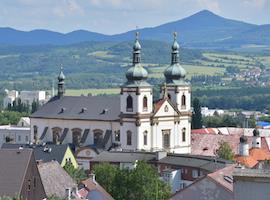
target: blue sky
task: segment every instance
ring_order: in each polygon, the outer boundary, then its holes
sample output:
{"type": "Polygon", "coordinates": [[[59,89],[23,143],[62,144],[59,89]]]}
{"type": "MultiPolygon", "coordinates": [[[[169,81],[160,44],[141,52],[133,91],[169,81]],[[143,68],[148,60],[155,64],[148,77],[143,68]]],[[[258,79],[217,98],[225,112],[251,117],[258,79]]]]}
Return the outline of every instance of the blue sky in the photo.
{"type": "Polygon", "coordinates": [[[112,34],[119,33],[134,29],[138,26],[139,28],[155,26],[168,22],[178,20],[193,14],[201,10],[206,9],[212,11],[217,14],[228,18],[235,19],[257,24],[270,24],[270,0],[0,0],[0,27],[10,27],[22,30],[43,29],[47,29],[62,32],[68,32],[73,30],[82,29],[108,34],[112,34]]]}

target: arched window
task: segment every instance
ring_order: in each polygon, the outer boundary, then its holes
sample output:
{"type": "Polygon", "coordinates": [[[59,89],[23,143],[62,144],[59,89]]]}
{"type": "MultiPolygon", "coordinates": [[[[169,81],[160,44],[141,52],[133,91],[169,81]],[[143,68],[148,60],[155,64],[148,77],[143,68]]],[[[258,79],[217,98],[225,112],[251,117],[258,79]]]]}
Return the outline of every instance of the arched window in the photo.
{"type": "Polygon", "coordinates": [[[94,131],[93,129],[94,137],[94,145],[101,145],[103,138],[103,131],[99,129],[95,129],[94,131]]]}
{"type": "Polygon", "coordinates": [[[181,100],[181,106],[184,107],[186,106],[186,97],[183,93],[181,100]]]}
{"type": "Polygon", "coordinates": [[[185,142],[186,140],[186,128],[183,128],[182,131],[182,142],[185,142]]]}
{"type": "Polygon", "coordinates": [[[38,128],[35,124],[33,127],[34,136],[32,137],[34,137],[33,140],[34,138],[34,143],[37,143],[38,129],[38,128]]]}
{"type": "Polygon", "coordinates": [[[163,140],[163,148],[166,149],[170,148],[170,130],[162,130],[163,140]]]}
{"type": "Polygon", "coordinates": [[[127,145],[132,145],[132,132],[131,131],[127,131],[127,145]]]}
{"type": "Polygon", "coordinates": [[[144,96],[143,101],[143,111],[147,111],[148,109],[148,101],[146,96],[144,96]]]}
{"type": "Polygon", "coordinates": [[[78,128],[74,128],[73,130],[72,128],[72,142],[75,146],[79,146],[80,144],[81,139],[82,135],[81,136],[82,132],[82,129],[78,128]]]}
{"type": "Polygon", "coordinates": [[[143,138],[144,144],[145,145],[147,145],[147,141],[148,133],[147,131],[144,131],[143,135],[145,136],[143,137],[144,139],[143,138]]]}
{"type": "Polygon", "coordinates": [[[118,130],[114,132],[115,134],[115,141],[120,142],[120,130],[118,130]]]}
{"type": "Polygon", "coordinates": [[[62,129],[58,127],[55,127],[53,128],[52,129],[53,143],[56,144],[58,144],[60,141],[59,142],[61,134],[62,130],[62,129]]]}
{"type": "Polygon", "coordinates": [[[171,95],[169,94],[167,95],[169,100],[171,100],[171,95]]]}
{"type": "Polygon", "coordinates": [[[169,109],[167,105],[165,105],[164,110],[164,112],[168,112],[169,109]]]}
{"type": "Polygon", "coordinates": [[[127,97],[126,108],[126,109],[128,112],[132,112],[133,110],[133,100],[131,96],[130,95],[127,97]]]}

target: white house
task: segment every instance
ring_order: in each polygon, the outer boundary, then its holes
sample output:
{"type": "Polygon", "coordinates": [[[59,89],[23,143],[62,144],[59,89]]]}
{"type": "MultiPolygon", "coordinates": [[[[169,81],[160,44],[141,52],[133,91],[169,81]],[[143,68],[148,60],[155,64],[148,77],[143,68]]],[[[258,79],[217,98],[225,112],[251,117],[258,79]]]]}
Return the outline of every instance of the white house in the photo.
{"type": "Polygon", "coordinates": [[[1,148],[2,144],[7,142],[19,144],[26,144],[30,142],[30,127],[29,118],[25,117],[22,117],[18,123],[17,125],[4,125],[0,126],[0,146],[1,148]]]}
{"type": "Polygon", "coordinates": [[[53,98],[30,117],[31,121],[31,139],[36,142],[72,143],[78,146],[84,146],[91,145],[97,148],[109,149],[111,147],[126,151],[134,151],[138,150],[153,151],[165,150],[169,152],[182,153],[190,153],[190,135],[191,129],[190,122],[191,114],[190,105],[191,91],[190,86],[185,80],[186,72],[179,63],[179,45],[176,40],[176,33],[175,35],[172,50],[171,65],[166,69],[164,73],[166,81],[162,87],[161,99],[153,103],[153,90],[151,85],[147,81],[148,73],[141,64],[141,46],[138,40],[138,35],[137,33],[133,51],[133,63],[126,73],[127,81],[121,87],[121,92],[119,96],[108,97],[98,96],[84,96],[72,97],[64,95],[64,83],[65,77],[61,69],[58,79],[58,95],[53,98]]]}

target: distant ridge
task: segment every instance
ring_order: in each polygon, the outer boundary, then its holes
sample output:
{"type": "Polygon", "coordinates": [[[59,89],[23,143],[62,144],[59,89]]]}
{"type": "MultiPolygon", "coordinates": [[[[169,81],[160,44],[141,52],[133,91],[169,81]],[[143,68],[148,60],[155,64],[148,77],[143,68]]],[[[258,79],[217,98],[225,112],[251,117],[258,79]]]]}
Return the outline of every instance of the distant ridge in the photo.
{"type": "MultiPolygon", "coordinates": [[[[172,32],[175,31],[179,32],[179,39],[182,45],[188,47],[209,48],[207,47],[219,48],[223,48],[224,46],[254,44],[260,44],[270,45],[270,25],[256,25],[235,20],[228,19],[219,16],[207,10],[203,10],[183,19],[150,28],[145,28],[139,29],[142,39],[149,40],[153,40],[170,42],[172,39],[172,32]]],[[[11,45],[39,45],[43,44],[60,45],[65,45],[79,43],[89,41],[95,41],[99,42],[110,41],[122,41],[133,40],[135,29],[124,33],[113,35],[109,35],[83,30],[78,30],[65,34],[42,29],[30,31],[21,31],[10,28],[0,28],[0,44],[11,45]]]]}

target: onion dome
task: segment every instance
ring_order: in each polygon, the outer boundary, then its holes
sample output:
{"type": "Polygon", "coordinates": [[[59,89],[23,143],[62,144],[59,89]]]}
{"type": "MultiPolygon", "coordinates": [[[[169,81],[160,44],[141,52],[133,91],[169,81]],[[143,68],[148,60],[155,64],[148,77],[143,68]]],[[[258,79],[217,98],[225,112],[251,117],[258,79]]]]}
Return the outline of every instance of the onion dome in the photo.
{"type": "Polygon", "coordinates": [[[144,81],[148,78],[148,73],[146,69],[145,70],[141,64],[141,46],[138,39],[138,32],[136,32],[136,37],[135,42],[133,46],[133,66],[127,70],[126,74],[127,82],[125,85],[127,86],[128,85],[132,86],[136,85],[136,86],[144,84],[145,85],[150,85],[144,81]]]}
{"type": "Polygon", "coordinates": [[[253,136],[257,137],[260,136],[259,130],[255,128],[253,131],[253,136]]]}
{"type": "Polygon", "coordinates": [[[63,82],[65,80],[65,76],[63,72],[63,67],[61,67],[60,72],[58,78],[59,82],[63,82]]]}
{"type": "Polygon", "coordinates": [[[246,136],[242,135],[240,138],[240,143],[247,143],[247,139],[248,140],[246,136]]]}
{"type": "Polygon", "coordinates": [[[175,32],[174,35],[174,41],[172,46],[172,50],[171,65],[165,70],[164,75],[166,79],[166,83],[169,84],[181,84],[185,83],[184,78],[185,80],[186,73],[185,69],[180,65],[179,60],[179,49],[180,47],[176,39],[177,34],[175,32]]]}

